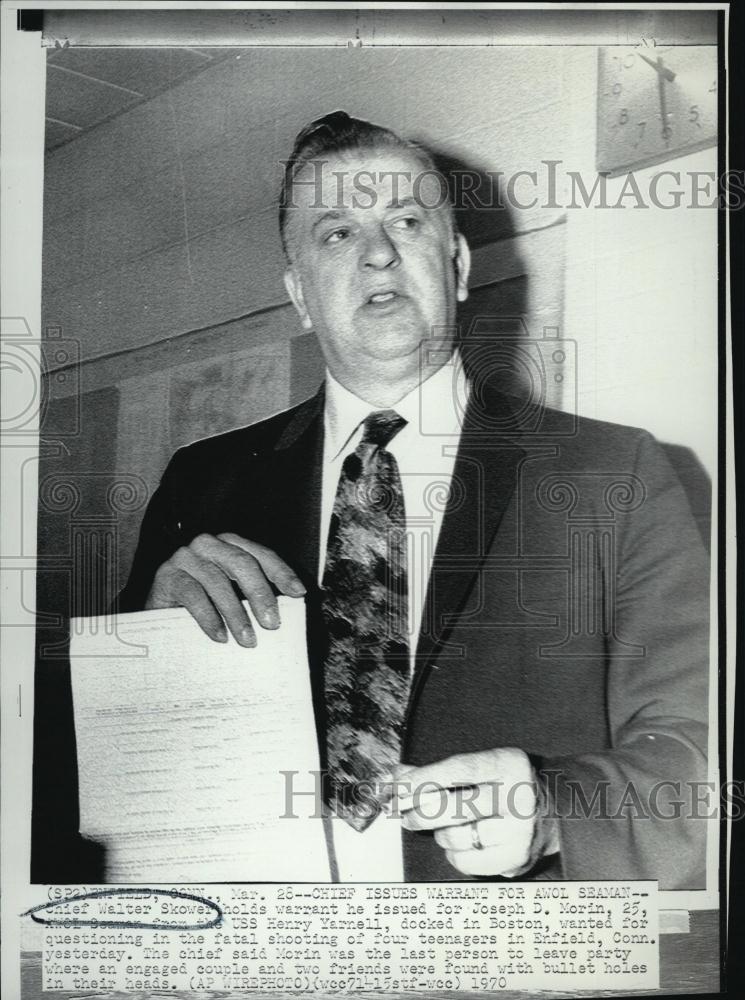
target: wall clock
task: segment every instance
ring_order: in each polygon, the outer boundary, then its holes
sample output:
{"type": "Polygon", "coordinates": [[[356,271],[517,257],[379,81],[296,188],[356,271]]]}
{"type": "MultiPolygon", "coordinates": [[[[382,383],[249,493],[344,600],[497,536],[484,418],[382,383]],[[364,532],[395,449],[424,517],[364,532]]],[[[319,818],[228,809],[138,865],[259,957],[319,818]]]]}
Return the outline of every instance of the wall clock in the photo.
{"type": "Polygon", "coordinates": [[[612,47],[599,48],[598,78],[597,171],[612,176],[717,144],[718,66],[716,46],[654,46],[612,47]]]}

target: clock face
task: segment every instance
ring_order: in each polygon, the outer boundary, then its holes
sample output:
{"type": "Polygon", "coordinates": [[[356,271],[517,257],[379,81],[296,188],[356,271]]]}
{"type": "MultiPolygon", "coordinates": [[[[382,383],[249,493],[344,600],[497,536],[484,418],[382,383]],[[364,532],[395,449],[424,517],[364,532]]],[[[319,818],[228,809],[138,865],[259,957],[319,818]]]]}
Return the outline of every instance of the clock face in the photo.
{"type": "Polygon", "coordinates": [[[670,159],[717,143],[718,62],[716,46],[613,47],[599,48],[597,147],[597,171],[611,175],[670,159]]]}

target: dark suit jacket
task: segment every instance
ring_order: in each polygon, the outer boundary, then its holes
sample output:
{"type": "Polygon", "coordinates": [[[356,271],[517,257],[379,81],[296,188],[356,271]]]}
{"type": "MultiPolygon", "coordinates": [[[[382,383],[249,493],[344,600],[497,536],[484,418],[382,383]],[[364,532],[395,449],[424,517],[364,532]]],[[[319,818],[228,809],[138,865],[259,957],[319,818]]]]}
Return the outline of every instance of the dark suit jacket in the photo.
{"type": "MultiPolygon", "coordinates": [[[[708,561],[682,488],[658,445],[647,432],[528,406],[498,394],[474,394],[466,418],[428,592],[405,733],[403,761],[419,766],[454,754],[502,746],[522,747],[546,776],[559,820],[561,852],[527,876],[546,878],[658,878],[663,889],[703,887],[704,820],[686,818],[687,782],[706,780],[708,641],[708,561]]],[[[309,655],[322,758],[325,741],[318,571],[324,389],[310,400],[256,425],[192,444],[175,454],[147,510],[129,582],[120,599],[120,611],[142,609],[157,566],[198,534],[231,531],[271,547],[295,569],[308,588],[309,655]]],[[[405,878],[415,881],[460,878],[429,833],[404,833],[405,878]]]]}

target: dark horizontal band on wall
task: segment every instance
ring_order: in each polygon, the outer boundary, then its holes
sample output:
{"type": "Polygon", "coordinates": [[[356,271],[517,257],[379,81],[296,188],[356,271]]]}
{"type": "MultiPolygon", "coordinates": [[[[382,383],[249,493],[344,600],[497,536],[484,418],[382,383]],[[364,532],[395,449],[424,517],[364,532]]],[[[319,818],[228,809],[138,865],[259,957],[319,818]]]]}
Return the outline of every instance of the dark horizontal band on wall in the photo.
{"type": "Polygon", "coordinates": [[[464,5],[458,9],[298,10],[52,10],[44,12],[43,44],[140,46],[154,45],[340,46],[344,47],[422,45],[485,45],[618,44],[621,39],[628,45],[647,37],[659,44],[716,44],[718,10],[559,9],[547,5],[541,9],[469,9],[464,5]]]}

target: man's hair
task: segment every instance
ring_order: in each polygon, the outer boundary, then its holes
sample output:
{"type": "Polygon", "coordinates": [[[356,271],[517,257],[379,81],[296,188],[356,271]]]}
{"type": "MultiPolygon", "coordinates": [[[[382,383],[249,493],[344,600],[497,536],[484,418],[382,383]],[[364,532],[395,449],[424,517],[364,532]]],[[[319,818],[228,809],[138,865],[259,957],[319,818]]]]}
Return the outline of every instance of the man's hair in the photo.
{"type": "MultiPolygon", "coordinates": [[[[285,254],[289,257],[287,241],[287,208],[291,203],[291,192],[295,177],[310,162],[322,162],[333,155],[362,151],[366,152],[391,149],[410,153],[420,162],[425,171],[432,172],[440,177],[445,191],[449,190],[447,182],[426,148],[412,140],[404,139],[392,130],[365,120],[352,117],[342,110],[337,110],[313,121],[300,130],[295,140],[290,158],[286,161],[279,202],[279,225],[281,241],[285,254]]],[[[452,206],[448,200],[445,205],[446,210],[451,211],[452,206]]]]}

